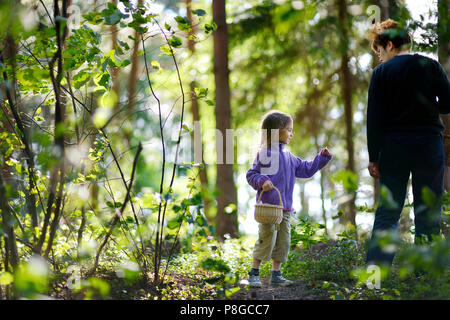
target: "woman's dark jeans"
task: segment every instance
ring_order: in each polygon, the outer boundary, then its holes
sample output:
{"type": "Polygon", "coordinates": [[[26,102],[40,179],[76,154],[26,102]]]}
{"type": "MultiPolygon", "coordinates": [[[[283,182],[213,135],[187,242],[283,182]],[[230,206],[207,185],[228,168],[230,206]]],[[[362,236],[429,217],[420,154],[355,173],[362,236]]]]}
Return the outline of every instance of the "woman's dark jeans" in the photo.
{"type": "Polygon", "coordinates": [[[432,241],[432,235],[440,235],[441,204],[444,188],[443,183],[445,160],[442,136],[435,134],[390,133],[385,136],[379,158],[380,186],[389,190],[392,196],[391,201],[385,197],[386,192],[380,192],[380,197],[375,215],[375,219],[371,238],[368,243],[368,249],[366,263],[391,265],[395,254],[394,250],[383,250],[379,243],[381,233],[377,235],[380,231],[395,231],[403,208],[410,174],[412,175],[412,183],[414,203],[415,242],[424,237],[428,240],[432,241]]]}

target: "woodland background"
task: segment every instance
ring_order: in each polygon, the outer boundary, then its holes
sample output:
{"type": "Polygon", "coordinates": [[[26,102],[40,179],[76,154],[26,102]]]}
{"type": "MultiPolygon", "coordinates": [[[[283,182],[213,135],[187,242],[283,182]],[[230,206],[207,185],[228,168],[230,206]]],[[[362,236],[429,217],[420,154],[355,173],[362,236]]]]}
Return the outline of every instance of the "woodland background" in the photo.
{"type": "MultiPolygon", "coordinates": [[[[368,299],[449,298],[448,195],[444,199],[442,237],[431,246],[412,246],[414,231],[411,195],[403,211],[398,232],[391,237],[399,252],[394,275],[383,273],[384,288],[371,289],[363,285],[369,276],[364,269],[364,247],[371,230],[377,198],[390,196],[368,175],[365,127],[367,91],[371,72],[378,62],[366,36],[373,22],[391,18],[402,22],[415,37],[413,50],[434,56],[450,75],[449,0],[438,1],[433,9],[414,20],[404,1],[291,0],[203,1],[88,1],[62,0],[0,1],[0,167],[0,244],[0,297],[4,299],[26,298],[99,299],[202,299],[239,297],[246,289],[238,285],[251,266],[251,255],[257,226],[252,217],[255,192],[244,179],[261,138],[253,133],[259,129],[262,114],[276,108],[294,117],[294,137],[288,149],[303,159],[311,159],[326,145],[334,155],[333,161],[311,179],[299,179],[295,188],[291,254],[282,271],[314,299],[368,299]],[[234,153],[215,137],[226,137],[226,129],[234,129],[234,153]],[[215,158],[219,149],[233,161],[223,164],[215,158]],[[426,269],[430,272],[417,278],[416,269],[426,269]],[[202,151],[203,157],[194,157],[194,147],[202,151]]],[[[433,194],[426,194],[430,206],[437,200],[433,194]]],[[[267,275],[270,265],[263,266],[263,275],[267,275]]]]}

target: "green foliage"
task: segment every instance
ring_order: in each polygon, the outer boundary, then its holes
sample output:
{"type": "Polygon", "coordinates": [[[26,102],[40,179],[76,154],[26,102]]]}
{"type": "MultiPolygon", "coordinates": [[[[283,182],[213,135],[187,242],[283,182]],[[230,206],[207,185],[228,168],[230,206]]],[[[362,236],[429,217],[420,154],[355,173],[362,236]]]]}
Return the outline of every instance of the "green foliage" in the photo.
{"type": "Polygon", "coordinates": [[[198,275],[205,271],[208,273],[204,276],[207,283],[214,284],[217,296],[231,297],[234,294],[239,291],[239,280],[246,277],[247,273],[251,266],[251,244],[254,240],[249,238],[233,239],[226,237],[225,241],[221,243],[211,237],[205,238],[198,237],[191,240],[187,253],[181,254],[177,256],[173,263],[174,269],[184,274],[194,275],[198,275]]]}
{"type": "Polygon", "coordinates": [[[298,245],[304,248],[309,248],[313,245],[322,242],[326,243],[328,240],[327,234],[318,234],[326,228],[323,224],[312,221],[312,219],[305,215],[300,217],[298,224],[291,226],[291,248],[294,249],[298,245]]]}
{"type": "Polygon", "coordinates": [[[42,295],[48,294],[50,271],[46,261],[42,257],[32,256],[28,262],[22,262],[14,273],[14,289],[19,297],[23,297],[29,299],[37,299],[42,298],[42,295]]]}
{"type": "Polygon", "coordinates": [[[338,183],[342,184],[343,188],[348,192],[352,193],[357,191],[358,189],[359,184],[358,175],[348,170],[342,170],[338,172],[337,172],[332,175],[332,180],[336,181],[338,183]]]}
{"type": "Polygon", "coordinates": [[[305,251],[299,258],[302,263],[301,275],[302,274],[309,279],[317,281],[319,280],[326,281],[347,281],[351,279],[350,272],[357,266],[361,264],[363,257],[363,252],[353,241],[343,240],[319,247],[309,251],[305,251]]]}
{"type": "MultiPolygon", "coordinates": [[[[36,299],[59,294],[52,286],[85,299],[109,299],[124,287],[128,290],[151,277],[152,259],[155,255],[155,229],[161,226],[162,262],[168,264],[167,282],[149,292],[145,286],[136,297],[144,299],[163,298],[170,299],[230,297],[239,290],[237,282],[246,276],[251,264],[254,238],[226,239],[222,244],[214,239],[214,223],[206,218],[203,205],[204,198],[213,203],[217,193],[201,189],[195,176],[199,169],[206,170],[214,182],[214,167],[188,162],[176,167],[175,183],[170,188],[165,184],[160,194],[159,178],[168,176],[167,172],[161,172],[160,130],[153,98],[144,80],[138,78],[135,97],[128,96],[127,78],[131,62],[132,46],[137,45],[137,59],[150,61],[149,80],[162,104],[167,147],[177,143],[167,140],[179,120],[180,93],[175,89],[177,70],[183,79],[195,81],[192,92],[183,92],[200,102],[202,122],[209,125],[214,123],[214,104],[207,87],[213,87],[211,49],[213,34],[217,26],[203,9],[192,10],[192,22],[180,12],[163,22],[165,13],[154,15],[151,8],[121,0],[119,7],[110,1],[96,8],[83,7],[81,26],[68,26],[68,18],[56,17],[61,25],[70,27],[64,41],[61,62],[57,56],[57,31],[52,17],[48,17],[43,2],[32,8],[16,1],[0,2],[0,41],[7,45],[9,35],[17,53],[0,63],[0,87],[12,90],[16,105],[10,105],[4,90],[0,93],[3,107],[0,116],[4,129],[0,134],[0,163],[10,181],[6,181],[3,195],[15,218],[1,221],[0,230],[3,245],[7,227],[13,227],[20,261],[15,271],[9,265],[0,270],[0,285],[13,291],[18,298],[36,299]],[[148,142],[145,156],[139,161],[129,203],[120,216],[130,175],[130,156],[140,140],[148,142]],[[44,233],[43,252],[48,245],[52,271],[46,261],[33,255],[36,243],[43,231],[43,222],[50,211],[48,230],[55,224],[54,242],[44,233]],[[99,274],[87,275],[99,246],[115,217],[120,217],[101,256],[99,274]],[[55,125],[56,97],[50,67],[55,73],[56,82],[61,85],[64,109],[62,124],[55,125]],[[62,150],[55,146],[55,140],[64,136],[66,166],[62,183],[51,181],[56,167],[62,160],[62,150]],[[79,286],[69,289],[60,273],[74,265],[80,267],[79,286]],[[194,56],[185,54],[187,40],[197,40],[194,56]],[[35,168],[30,169],[24,141],[31,146],[35,168]],[[33,208],[37,210],[38,226],[33,226],[30,217],[33,208]],[[136,98],[136,110],[129,111],[125,106],[132,98],[136,98]],[[157,225],[157,214],[166,208],[162,225],[157,225]],[[115,49],[111,48],[110,37],[113,31],[117,35],[115,49]],[[19,119],[11,117],[12,107],[17,107],[19,119]],[[60,218],[53,216],[57,205],[62,210],[60,218]],[[25,126],[28,136],[20,130],[18,120],[25,126]],[[57,198],[60,190],[63,194],[59,204],[50,197],[57,198]],[[114,274],[112,282],[106,275],[111,269],[114,274]],[[55,193],[50,196],[50,187],[54,183],[55,193]],[[173,58],[179,63],[179,71],[173,64],[173,58]],[[192,33],[192,23],[200,32],[192,33]]],[[[281,5],[272,1],[250,0],[243,8],[241,2],[227,3],[230,37],[230,82],[233,92],[232,100],[233,126],[246,125],[257,128],[258,114],[275,107],[291,112],[296,119],[296,129],[302,137],[291,147],[305,155],[312,154],[318,143],[334,141],[336,149],[334,180],[324,180],[342,185],[345,192],[356,192],[364,180],[357,175],[345,170],[344,152],[339,149],[343,138],[340,62],[340,24],[333,6],[326,1],[304,2],[304,8],[296,10],[288,0],[281,5]]],[[[350,270],[362,266],[363,254],[361,247],[346,231],[338,236],[341,240],[334,242],[322,233],[326,227],[303,215],[298,224],[292,226],[292,244],[288,262],[282,265],[284,275],[292,279],[303,278],[330,292],[332,298],[386,298],[431,297],[448,298],[448,243],[438,242],[429,245],[407,246],[399,254],[397,266],[400,280],[385,278],[386,291],[368,291],[355,284],[350,270]],[[428,270],[418,282],[409,281],[417,271],[428,270]]],[[[370,67],[360,65],[368,43],[352,27],[348,39],[355,109],[363,114],[370,67]]],[[[427,29],[422,45],[432,50],[437,45],[436,25],[426,25],[422,22],[409,25],[414,30],[427,29]]],[[[428,190],[423,190],[425,203],[431,207],[440,201],[428,190]]],[[[228,204],[225,213],[236,215],[241,204],[228,204]]],[[[448,216],[450,199],[448,193],[444,197],[444,212],[448,216]]],[[[387,190],[381,189],[382,195],[390,205],[393,199],[387,190]]],[[[261,267],[261,275],[268,276],[270,266],[269,262],[261,267]]],[[[192,126],[185,121],[182,133],[192,134],[192,126]]],[[[395,14],[405,22],[408,17],[407,12],[400,10],[395,14]]],[[[356,133],[364,124],[356,120],[353,124],[356,133]]],[[[362,22],[366,17],[362,15],[348,22],[362,22]]],[[[359,211],[371,211],[365,206],[359,206],[359,211]]],[[[179,10],[171,0],[172,10],[179,10]]]]}

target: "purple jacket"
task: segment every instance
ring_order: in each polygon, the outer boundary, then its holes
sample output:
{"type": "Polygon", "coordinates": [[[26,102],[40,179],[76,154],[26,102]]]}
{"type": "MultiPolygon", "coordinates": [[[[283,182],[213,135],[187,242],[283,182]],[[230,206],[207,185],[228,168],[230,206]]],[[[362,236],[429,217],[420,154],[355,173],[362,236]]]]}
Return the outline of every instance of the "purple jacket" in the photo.
{"type": "MultiPolygon", "coordinates": [[[[266,180],[271,180],[273,184],[280,192],[283,204],[285,210],[292,211],[292,205],[293,191],[295,182],[295,178],[309,178],[322,168],[333,158],[318,154],[313,161],[305,161],[300,158],[293,155],[286,149],[284,143],[279,143],[279,146],[272,150],[265,148],[259,151],[252,168],[248,170],[246,177],[248,182],[257,192],[256,201],[258,200],[262,190],[262,186],[266,180]]],[[[264,203],[280,205],[279,195],[276,190],[272,189],[263,193],[260,200],[264,203]]]]}

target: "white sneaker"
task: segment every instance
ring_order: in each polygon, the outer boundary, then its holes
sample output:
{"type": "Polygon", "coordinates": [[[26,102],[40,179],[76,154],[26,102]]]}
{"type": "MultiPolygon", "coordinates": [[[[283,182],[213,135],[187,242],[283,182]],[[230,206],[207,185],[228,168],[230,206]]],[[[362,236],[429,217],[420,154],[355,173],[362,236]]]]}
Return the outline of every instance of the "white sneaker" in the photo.
{"type": "Polygon", "coordinates": [[[248,282],[251,287],[262,287],[262,284],[259,278],[259,274],[257,275],[255,275],[251,270],[249,273],[248,282]]]}

